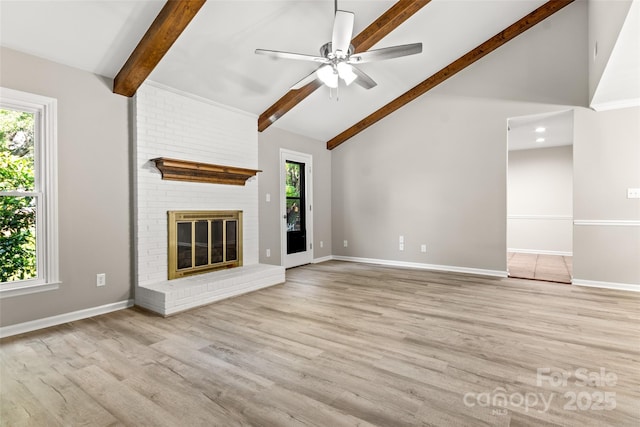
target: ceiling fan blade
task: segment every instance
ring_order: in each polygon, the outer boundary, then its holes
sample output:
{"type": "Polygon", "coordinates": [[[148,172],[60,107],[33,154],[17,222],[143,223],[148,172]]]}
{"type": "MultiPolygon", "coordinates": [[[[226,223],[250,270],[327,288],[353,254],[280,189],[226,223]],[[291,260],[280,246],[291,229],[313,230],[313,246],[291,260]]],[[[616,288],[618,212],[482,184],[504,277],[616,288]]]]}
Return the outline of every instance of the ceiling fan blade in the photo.
{"type": "Polygon", "coordinates": [[[376,86],[377,84],[371,77],[356,67],[352,65],[352,70],[357,76],[354,82],[366,89],[370,89],[376,86]]]}
{"type": "Polygon", "coordinates": [[[422,52],[422,43],[412,43],[414,44],[409,44],[377,49],[351,55],[348,62],[352,64],[356,64],[389,59],[411,55],[417,54],[422,52]]]}
{"type": "Polygon", "coordinates": [[[332,52],[341,51],[345,57],[348,52],[351,43],[354,21],[354,13],[340,10],[337,10],[335,14],[332,38],[332,52]]]}
{"type": "Polygon", "coordinates": [[[296,90],[300,89],[313,81],[317,79],[317,69],[311,73],[303,78],[292,86],[291,86],[290,90],[296,90]]]}
{"type": "Polygon", "coordinates": [[[280,51],[261,49],[256,49],[255,52],[256,54],[265,55],[275,59],[283,59],[302,60],[321,63],[328,63],[329,61],[327,58],[310,55],[294,53],[280,51]]]}

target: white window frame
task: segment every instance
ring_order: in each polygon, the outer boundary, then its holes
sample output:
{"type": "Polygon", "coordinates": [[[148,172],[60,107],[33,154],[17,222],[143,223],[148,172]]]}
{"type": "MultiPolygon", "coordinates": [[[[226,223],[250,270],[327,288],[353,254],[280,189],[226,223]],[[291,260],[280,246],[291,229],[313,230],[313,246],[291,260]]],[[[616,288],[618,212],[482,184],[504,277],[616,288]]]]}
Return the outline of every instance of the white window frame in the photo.
{"type": "Polygon", "coordinates": [[[35,188],[33,192],[1,191],[0,195],[7,196],[35,196],[37,201],[36,232],[36,249],[37,277],[32,279],[0,283],[0,299],[15,296],[57,289],[60,283],[59,276],[57,177],[57,99],[6,88],[0,86],[0,108],[26,112],[34,114],[35,156],[35,188]]]}

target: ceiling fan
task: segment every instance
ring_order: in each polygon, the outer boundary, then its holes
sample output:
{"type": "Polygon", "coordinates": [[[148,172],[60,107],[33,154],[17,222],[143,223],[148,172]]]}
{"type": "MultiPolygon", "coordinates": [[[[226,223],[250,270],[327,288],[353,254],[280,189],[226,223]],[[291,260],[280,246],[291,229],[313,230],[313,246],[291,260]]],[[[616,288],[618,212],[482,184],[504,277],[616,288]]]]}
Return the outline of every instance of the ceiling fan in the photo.
{"type": "Polygon", "coordinates": [[[407,44],[355,53],[351,41],[355,16],[353,12],[338,10],[336,1],[335,14],[331,41],[324,44],[320,49],[320,56],[261,49],[256,49],[254,53],[269,56],[273,58],[280,58],[315,62],[322,65],[292,86],[291,89],[299,89],[311,82],[318,79],[330,88],[337,88],[341,78],[347,86],[354,82],[366,89],[370,89],[378,85],[371,77],[355,66],[357,64],[389,59],[422,53],[422,43],[407,44]]]}

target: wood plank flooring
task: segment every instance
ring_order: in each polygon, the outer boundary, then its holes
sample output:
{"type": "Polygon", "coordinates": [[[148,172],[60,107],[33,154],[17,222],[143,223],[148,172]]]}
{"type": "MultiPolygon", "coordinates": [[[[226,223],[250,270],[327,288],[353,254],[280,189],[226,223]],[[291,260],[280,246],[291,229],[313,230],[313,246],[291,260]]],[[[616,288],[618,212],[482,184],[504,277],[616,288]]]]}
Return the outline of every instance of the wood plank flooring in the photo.
{"type": "Polygon", "coordinates": [[[572,256],[547,255],[509,252],[507,255],[509,276],[515,278],[520,278],[545,281],[570,284],[572,280],[572,256]]]}
{"type": "Polygon", "coordinates": [[[478,426],[639,426],[640,418],[640,294],[522,280],[491,278],[331,261],[289,270],[285,284],[199,308],[165,319],[133,308],[0,341],[0,425],[5,426],[478,426]]]}

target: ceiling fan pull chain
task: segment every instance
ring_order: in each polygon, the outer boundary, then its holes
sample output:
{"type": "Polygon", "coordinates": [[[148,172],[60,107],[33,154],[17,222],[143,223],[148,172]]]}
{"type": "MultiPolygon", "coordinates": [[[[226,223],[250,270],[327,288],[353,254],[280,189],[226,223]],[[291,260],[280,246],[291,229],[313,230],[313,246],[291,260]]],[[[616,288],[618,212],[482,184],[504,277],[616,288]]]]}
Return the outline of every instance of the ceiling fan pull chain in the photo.
{"type": "MultiPolygon", "coordinates": [[[[335,91],[336,95],[335,98],[337,103],[339,100],[339,85],[335,87],[335,91]]],[[[334,98],[333,95],[334,88],[329,87],[329,98],[330,100],[334,98]]]]}

